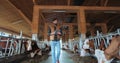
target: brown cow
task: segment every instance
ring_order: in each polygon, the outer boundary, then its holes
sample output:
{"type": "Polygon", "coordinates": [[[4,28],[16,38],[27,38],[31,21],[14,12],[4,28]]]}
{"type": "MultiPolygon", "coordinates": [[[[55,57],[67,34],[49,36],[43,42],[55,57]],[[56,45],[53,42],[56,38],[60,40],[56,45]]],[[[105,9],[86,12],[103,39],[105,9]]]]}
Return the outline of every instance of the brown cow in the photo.
{"type": "Polygon", "coordinates": [[[120,42],[120,36],[116,36],[114,37],[113,37],[109,46],[107,46],[109,47],[104,50],[106,51],[98,50],[100,49],[95,50],[95,54],[98,60],[98,63],[110,63],[113,59],[113,57],[114,59],[119,52],[120,42]]]}
{"type": "Polygon", "coordinates": [[[107,49],[105,51],[105,55],[107,60],[111,59],[113,57],[119,53],[120,41],[120,36],[115,36],[117,37],[113,37],[111,43],[107,49]]]}

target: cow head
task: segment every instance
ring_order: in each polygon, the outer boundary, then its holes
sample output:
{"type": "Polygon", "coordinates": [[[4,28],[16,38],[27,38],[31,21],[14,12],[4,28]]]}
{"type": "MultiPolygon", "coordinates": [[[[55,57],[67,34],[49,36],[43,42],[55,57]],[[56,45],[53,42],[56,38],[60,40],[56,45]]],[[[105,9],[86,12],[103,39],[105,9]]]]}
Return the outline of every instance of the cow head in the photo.
{"type": "Polygon", "coordinates": [[[32,42],[33,41],[29,40],[27,42],[27,48],[26,46],[27,50],[28,51],[32,50],[32,45],[31,47],[32,42]]]}
{"type": "Polygon", "coordinates": [[[89,49],[89,39],[87,39],[84,41],[83,48],[84,49],[89,49]]]}

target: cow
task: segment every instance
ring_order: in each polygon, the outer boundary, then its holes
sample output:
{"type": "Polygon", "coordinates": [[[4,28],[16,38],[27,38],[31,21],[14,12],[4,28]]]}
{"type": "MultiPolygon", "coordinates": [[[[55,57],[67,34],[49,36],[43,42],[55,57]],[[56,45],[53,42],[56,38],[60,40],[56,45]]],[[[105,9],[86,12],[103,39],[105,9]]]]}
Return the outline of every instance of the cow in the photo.
{"type": "Polygon", "coordinates": [[[95,52],[95,56],[97,57],[98,61],[98,63],[111,63],[112,61],[116,56],[120,57],[118,54],[119,54],[120,40],[120,36],[117,36],[113,37],[109,46],[104,50],[96,49],[95,52]]]}
{"type": "Polygon", "coordinates": [[[30,52],[30,57],[33,58],[36,54],[41,56],[42,55],[42,51],[41,50],[38,46],[36,41],[31,40],[27,40],[26,44],[25,45],[26,50],[29,54],[30,52]]]}
{"type": "Polygon", "coordinates": [[[95,54],[94,54],[98,61],[98,63],[111,63],[112,62],[114,58],[116,58],[120,59],[120,36],[116,36],[112,37],[113,38],[109,41],[111,41],[107,48],[105,48],[105,45],[103,40],[101,40],[100,45],[98,48],[98,49],[93,48],[96,47],[92,45],[94,45],[94,41],[87,39],[84,41],[82,50],[81,51],[81,56],[88,56],[88,52],[89,54],[92,48],[92,52],[93,50],[95,54]]]}

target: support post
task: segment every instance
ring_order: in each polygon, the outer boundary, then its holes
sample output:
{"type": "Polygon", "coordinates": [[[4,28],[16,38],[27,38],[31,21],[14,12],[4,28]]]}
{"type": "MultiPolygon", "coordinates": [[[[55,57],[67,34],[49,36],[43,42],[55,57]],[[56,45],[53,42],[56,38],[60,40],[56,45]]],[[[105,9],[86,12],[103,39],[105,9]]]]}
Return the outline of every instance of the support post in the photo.
{"type": "Polygon", "coordinates": [[[69,46],[71,51],[73,51],[73,26],[71,25],[69,25],[69,46]]]}
{"type": "Polygon", "coordinates": [[[47,33],[48,29],[48,25],[49,24],[45,23],[44,28],[44,42],[48,42],[48,34],[47,33]]]}
{"type": "Polygon", "coordinates": [[[38,34],[39,22],[39,8],[36,6],[34,6],[33,11],[33,15],[32,28],[32,40],[38,40],[38,34]]]}
{"type": "Polygon", "coordinates": [[[82,49],[83,41],[84,39],[85,41],[86,35],[86,24],[85,11],[84,9],[80,9],[77,14],[78,22],[78,32],[80,35],[79,43],[80,51],[82,49]]]}

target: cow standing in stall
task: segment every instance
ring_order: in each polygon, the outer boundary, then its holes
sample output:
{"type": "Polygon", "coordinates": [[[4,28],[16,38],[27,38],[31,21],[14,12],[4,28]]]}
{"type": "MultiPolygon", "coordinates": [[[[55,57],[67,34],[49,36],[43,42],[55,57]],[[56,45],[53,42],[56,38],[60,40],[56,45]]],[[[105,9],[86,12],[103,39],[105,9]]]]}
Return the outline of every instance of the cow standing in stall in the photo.
{"type": "Polygon", "coordinates": [[[42,51],[41,50],[38,46],[36,42],[37,41],[33,41],[29,40],[26,42],[26,46],[25,44],[27,52],[29,52],[31,57],[33,58],[36,54],[38,55],[42,55],[42,51]]]}
{"type": "Polygon", "coordinates": [[[110,44],[104,51],[99,49],[96,49],[95,52],[95,56],[97,57],[98,61],[98,63],[111,63],[113,59],[117,56],[119,56],[120,57],[118,54],[119,54],[120,40],[120,36],[117,36],[113,37],[110,44]]]}

